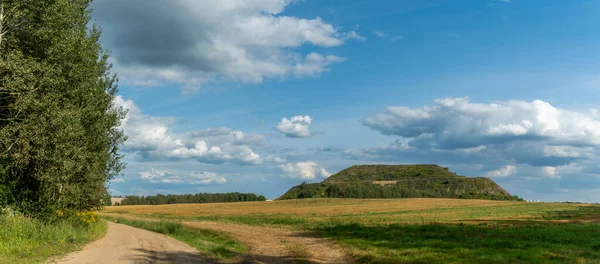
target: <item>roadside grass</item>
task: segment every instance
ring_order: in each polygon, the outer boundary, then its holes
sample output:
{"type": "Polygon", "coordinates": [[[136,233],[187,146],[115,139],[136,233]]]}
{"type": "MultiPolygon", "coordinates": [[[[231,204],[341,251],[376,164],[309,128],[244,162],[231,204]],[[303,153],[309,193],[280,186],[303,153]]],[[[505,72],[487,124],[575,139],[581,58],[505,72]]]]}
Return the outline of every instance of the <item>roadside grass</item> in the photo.
{"type": "MultiPolygon", "coordinates": [[[[205,211],[196,216],[184,211],[184,207],[153,207],[136,208],[120,207],[118,211],[140,217],[162,217],[190,221],[221,221],[252,225],[280,226],[310,235],[328,238],[338,243],[359,263],[600,263],[600,206],[594,205],[558,203],[488,202],[475,204],[467,201],[462,206],[463,200],[423,199],[419,200],[407,199],[403,201],[391,200],[387,203],[380,201],[363,200],[341,201],[337,199],[309,199],[290,202],[272,202],[264,206],[279,207],[280,213],[271,213],[272,208],[265,209],[262,205],[252,204],[234,207],[240,212],[219,206],[202,207],[214,209],[205,211]]],[[[189,205],[190,210],[199,210],[193,205],[189,205]]]]}
{"type": "Polygon", "coordinates": [[[206,229],[193,228],[185,226],[180,223],[172,221],[149,221],[133,220],[117,217],[103,216],[105,219],[134,227],[143,229],[163,234],[172,237],[185,243],[195,248],[209,257],[215,259],[232,259],[246,252],[244,245],[234,238],[224,233],[206,229]]]}
{"type": "Polygon", "coordinates": [[[107,227],[106,223],[102,221],[90,224],[89,226],[83,225],[78,225],[66,220],[50,223],[39,220],[18,215],[12,216],[0,215],[0,263],[42,263],[49,258],[60,256],[66,253],[78,250],[84,245],[103,236],[106,233],[107,227]]]}

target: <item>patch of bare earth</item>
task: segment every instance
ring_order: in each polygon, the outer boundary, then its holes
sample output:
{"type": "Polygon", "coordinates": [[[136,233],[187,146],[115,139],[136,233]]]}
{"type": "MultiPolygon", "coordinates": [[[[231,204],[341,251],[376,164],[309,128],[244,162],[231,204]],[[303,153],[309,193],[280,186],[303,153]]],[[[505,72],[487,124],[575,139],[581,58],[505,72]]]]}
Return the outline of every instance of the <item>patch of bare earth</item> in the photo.
{"type": "MultiPolygon", "coordinates": [[[[341,247],[326,239],[295,231],[282,228],[255,226],[251,226],[239,224],[207,221],[184,221],[183,225],[194,228],[207,229],[226,233],[240,240],[248,249],[248,253],[240,257],[239,261],[255,263],[352,263],[354,262],[345,252],[341,247]]],[[[157,221],[160,219],[145,218],[141,218],[129,215],[115,214],[104,214],[108,216],[121,217],[132,220],[157,221]]]]}
{"type": "Polygon", "coordinates": [[[48,261],[48,263],[69,264],[91,264],[114,263],[178,263],[186,264],[199,263],[216,263],[205,257],[194,249],[186,244],[167,236],[152,232],[119,224],[109,222],[107,233],[104,237],[87,245],[83,250],[76,252],[70,254],[61,259],[48,261]]]}

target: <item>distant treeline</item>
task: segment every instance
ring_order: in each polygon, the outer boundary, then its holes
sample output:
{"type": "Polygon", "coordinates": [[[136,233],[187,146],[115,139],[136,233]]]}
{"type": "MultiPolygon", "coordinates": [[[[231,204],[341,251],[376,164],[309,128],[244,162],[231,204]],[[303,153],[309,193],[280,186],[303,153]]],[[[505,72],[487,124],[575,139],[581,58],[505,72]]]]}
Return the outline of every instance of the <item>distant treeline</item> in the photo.
{"type": "Polygon", "coordinates": [[[460,191],[450,188],[429,188],[425,189],[413,188],[408,188],[400,184],[388,186],[382,186],[375,184],[336,184],[316,183],[312,184],[304,183],[290,189],[287,193],[280,197],[281,200],[303,198],[398,198],[449,198],[472,199],[501,200],[508,200],[523,201],[517,196],[504,195],[496,192],[470,192],[464,190],[460,191]]]}
{"type": "Polygon", "coordinates": [[[165,195],[159,194],[155,196],[127,196],[121,201],[120,205],[153,205],[170,204],[193,203],[210,203],[233,202],[258,201],[264,201],[267,199],[262,195],[258,196],[252,193],[246,193],[232,192],[230,193],[209,193],[187,194],[179,195],[173,194],[165,195]]]}

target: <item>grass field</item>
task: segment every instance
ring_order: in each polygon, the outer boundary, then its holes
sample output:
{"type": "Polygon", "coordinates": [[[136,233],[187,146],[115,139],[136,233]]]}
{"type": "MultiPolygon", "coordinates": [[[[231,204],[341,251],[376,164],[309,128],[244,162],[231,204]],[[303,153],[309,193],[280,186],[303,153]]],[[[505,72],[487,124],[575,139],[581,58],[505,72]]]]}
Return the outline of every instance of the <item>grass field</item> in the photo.
{"type": "Polygon", "coordinates": [[[106,223],[102,222],[94,223],[89,226],[75,225],[68,221],[59,221],[52,223],[48,223],[38,220],[18,215],[10,217],[0,214],[0,263],[42,263],[47,259],[54,256],[59,256],[68,252],[74,251],[80,248],[87,243],[96,239],[105,234],[106,230],[106,223]]]}
{"type": "Polygon", "coordinates": [[[334,240],[359,262],[364,263],[600,263],[600,206],[579,204],[506,202],[480,200],[424,199],[366,200],[354,199],[308,199],[284,201],[224,204],[189,204],[177,205],[108,207],[105,212],[128,214],[149,217],[201,221],[205,220],[231,222],[252,225],[280,226],[334,240]]]}

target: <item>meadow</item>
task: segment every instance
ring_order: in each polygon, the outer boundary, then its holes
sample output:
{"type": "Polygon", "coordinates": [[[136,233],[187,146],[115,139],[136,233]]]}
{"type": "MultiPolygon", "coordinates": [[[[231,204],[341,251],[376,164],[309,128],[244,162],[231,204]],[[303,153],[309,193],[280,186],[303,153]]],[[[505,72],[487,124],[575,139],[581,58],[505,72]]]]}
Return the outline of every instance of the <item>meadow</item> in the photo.
{"type": "Polygon", "coordinates": [[[533,203],[479,200],[434,199],[306,199],[268,202],[255,202],[228,204],[187,204],[148,206],[125,206],[107,207],[103,213],[176,221],[205,221],[240,224],[254,226],[272,226],[293,230],[307,236],[324,237],[337,243],[359,263],[600,263],[600,206],[568,203],[533,203]]]}

